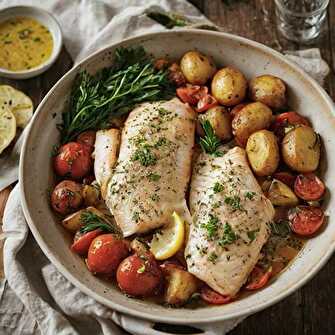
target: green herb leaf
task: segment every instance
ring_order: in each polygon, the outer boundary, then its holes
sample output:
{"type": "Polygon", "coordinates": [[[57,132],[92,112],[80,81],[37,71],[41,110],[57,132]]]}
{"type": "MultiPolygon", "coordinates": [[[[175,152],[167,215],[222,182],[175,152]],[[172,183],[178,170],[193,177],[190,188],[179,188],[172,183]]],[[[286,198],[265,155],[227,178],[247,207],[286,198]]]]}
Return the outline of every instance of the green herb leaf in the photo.
{"type": "Polygon", "coordinates": [[[248,239],[249,237],[250,242],[254,241],[256,237],[256,235],[259,231],[259,229],[251,231],[249,231],[247,233],[248,239]]]}
{"type": "Polygon", "coordinates": [[[238,196],[235,196],[231,197],[226,197],[224,201],[224,202],[232,207],[232,209],[237,210],[243,210],[243,207],[241,206],[240,199],[238,196]]]}
{"type": "Polygon", "coordinates": [[[215,237],[217,233],[219,221],[219,219],[215,216],[211,214],[208,216],[210,217],[208,222],[205,224],[201,224],[201,228],[206,229],[207,231],[208,237],[211,239],[215,237]]]}
{"type": "Polygon", "coordinates": [[[188,25],[190,22],[183,17],[179,15],[175,14],[166,14],[161,12],[155,11],[149,11],[151,12],[147,12],[147,16],[157,22],[169,29],[171,29],[176,26],[182,27],[188,25]]]}
{"type": "Polygon", "coordinates": [[[233,230],[229,223],[225,223],[223,231],[223,235],[219,243],[220,246],[224,246],[230,244],[231,244],[236,241],[238,237],[233,230]]]}
{"type": "Polygon", "coordinates": [[[122,233],[120,229],[115,225],[110,224],[108,221],[92,212],[88,210],[82,213],[80,218],[84,225],[80,230],[80,233],[84,234],[88,232],[99,228],[101,230],[122,236],[122,233]]]}
{"type": "Polygon", "coordinates": [[[214,264],[216,263],[218,256],[215,252],[211,252],[208,256],[208,258],[207,256],[208,260],[214,264]]]}
{"type": "Polygon", "coordinates": [[[205,120],[202,124],[203,129],[205,133],[205,136],[200,138],[200,145],[203,151],[208,152],[206,153],[212,154],[218,157],[222,156],[223,154],[222,152],[217,150],[221,143],[218,137],[216,136],[214,131],[209,121],[205,120]]]}
{"type": "Polygon", "coordinates": [[[252,200],[253,198],[256,194],[255,192],[246,192],[245,194],[245,198],[248,198],[246,199],[252,200]]]}
{"type": "Polygon", "coordinates": [[[217,181],[214,185],[213,190],[214,193],[219,193],[223,191],[224,190],[224,186],[218,182],[217,181]]]}
{"type": "Polygon", "coordinates": [[[146,167],[151,165],[155,165],[157,161],[157,158],[155,154],[151,151],[151,147],[147,145],[142,145],[141,147],[137,148],[133,155],[131,156],[131,160],[134,161],[139,161],[141,164],[142,165],[146,167]]]}
{"type": "Polygon", "coordinates": [[[140,273],[144,273],[146,269],[145,264],[143,264],[137,271],[137,273],[142,274],[140,273]]]}
{"type": "Polygon", "coordinates": [[[280,220],[276,222],[271,222],[270,225],[271,233],[274,235],[279,236],[283,238],[285,238],[290,234],[291,230],[288,220],[280,220]]]}

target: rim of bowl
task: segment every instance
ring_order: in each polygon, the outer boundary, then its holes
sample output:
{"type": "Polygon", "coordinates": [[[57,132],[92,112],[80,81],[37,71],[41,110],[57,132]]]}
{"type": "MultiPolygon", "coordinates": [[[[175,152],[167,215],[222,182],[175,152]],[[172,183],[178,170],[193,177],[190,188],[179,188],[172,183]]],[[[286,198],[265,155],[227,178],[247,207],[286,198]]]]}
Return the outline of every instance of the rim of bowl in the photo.
{"type": "MultiPolygon", "coordinates": [[[[26,192],[23,180],[24,170],[28,139],[30,134],[29,128],[24,140],[20,157],[19,177],[21,202],[24,214],[30,229],[34,237],[43,251],[60,272],[72,283],[83,292],[102,304],[122,313],[147,320],[158,322],[164,322],[172,324],[186,324],[201,325],[223,321],[253,314],[275,304],[291,294],[310,280],[326,263],[335,250],[335,241],[323,255],[307,275],[291,285],[276,296],[261,303],[251,310],[243,310],[210,317],[205,320],[200,320],[196,318],[184,317],[176,319],[175,317],[162,315],[154,315],[147,312],[137,311],[115,303],[110,299],[107,304],[104,298],[82,283],[66,269],[49,248],[35,226],[28,207],[25,196],[26,192]]],[[[184,29],[176,31],[164,31],[146,34],[141,35],[125,39],[117,43],[110,44],[88,56],[62,76],[43,99],[34,114],[30,127],[41,112],[45,103],[65,77],[76,71],[85,63],[112,47],[117,47],[127,42],[137,42],[144,38],[149,38],[156,35],[183,34],[192,34],[196,33],[202,35],[224,36],[229,39],[249,45],[266,53],[270,53],[291,67],[305,79],[309,81],[313,87],[327,103],[332,110],[333,115],[335,116],[335,105],[323,88],[310,76],[293,62],[287,59],[279,52],[258,42],[232,34],[213,31],[206,31],[198,29],[184,29]]],[[[185,313],[185,309],[180,311],[185,313]]],[[[262,294],[261,290],[258,294],[262,294]]]]}
{"type": "Polygon", "coordinates": [[[47,17],[53,22],[54,26],[47,24],[43,23],[48,29],[52,35],[53,39],[53,51],[49,59],[44,62],[38,66],[27,70],[13,71],[0,67],[0,75],[20,79],[27,79],[40,74],[45,71],[55,62],[59,55],[61,51],[63,43],[63,36],[61,28],[59,23],[55,16],[46,10],[39,7],[33,6],[14,6],[10,7],[7,7],[0,10],[0,14],[4,14],[7,12],[12,12],[9,16],[0,21],[0,23],[11,18],[22,16],[33,17],[36,21],[40,22],[39,17],[38,19],[39,14],[47,17]],[[19,13],[23,10],[28,10],[32,13],[19,13]]]}

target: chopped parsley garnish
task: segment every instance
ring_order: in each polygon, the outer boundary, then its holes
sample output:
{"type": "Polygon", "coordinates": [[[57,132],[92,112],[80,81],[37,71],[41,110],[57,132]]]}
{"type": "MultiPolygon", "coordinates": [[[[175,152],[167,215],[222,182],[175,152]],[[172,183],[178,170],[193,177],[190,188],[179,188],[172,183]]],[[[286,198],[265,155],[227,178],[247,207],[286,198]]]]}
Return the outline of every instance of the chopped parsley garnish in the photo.
{"type": "Polygon", "coordinates": [[[217,181],[214,185],[213,190],[214,193],[219,193],[223,191],[224,190],[224,186],[218,182],[217,181]]]}
{"type": "Polygon", "coordinates": [[[241,210],[243,209],[240,202],[240,198],[238,196],[234,196],[232,197],[226,197],[224,201],[225,203],[229,205],[235,210],[241,210]]]}
{"type": "Polygon", "coordinates": [[[217,217],[210,214],[210,218],[208,222],[205,224],[201,224],[201,228],[203,228],[207,230],[208,237],[211,239],[215,237],[217,233],[218,228],[219,220],[217,217]]]}
{"type": "Polygon", "coordinates": [[[137,271],[137,273],[142,274],[140,273],[144,273],[146,269],[145,264],[143,264],[137,271]]]}
{"type": "Polygon", "coordinates": [[[238,237],[233,230],[229,223],[225,223],[223,231],[223,235],[219,243],[220,246],[224,246],[232,243],[236,241],[238,237]]]}
{"type": "Polygon", "coordinates": [[[142,165],[146,167],[151,165],[155,165],[157,161],[157,158],[155,154],[151,151],[151,147],[148,145],[144,145],[138,148],[137,148],[131,158],[132,161],[139,161],[142,165]]]}
{"type": "Polygon", "coordinates": [[[153,196],[152,194],[150,198],[154,201],[159,201],[160,197],[156,194],[153,194],[153,196]]]}
{"type": "Polygon", "coordinates": [[[245,198],[252,200],[253,198],[256,194],[255,192],[249,192],[249,191],[245,193],[245,198]]]}
{"type": "Polygon", "coordinates": [[[158,181],[161,177],[160,175],[153,173],[151,173],[147,175],[147,178],[151,181],[155,182],[158,181]]]}
{"type": "Polygon", "coordinates": [[[247,233],[248,239],[249,237],[250,242],[254,241],[256,237],[256,235],[259,231],[259,229],[251,231],[249,231],[247,233]]]}
{"type": "Polygon", "coordinates": [[[208,256],[208,258],[207,256],[208,260],[214,264],[216,263],[218,257],[216,253],[215,252],[211,252],[208,256]]]}
{"type": "Polygon", "coordinates": [[[172,112],[162,107],[158,109],[159,115],[162,116],[168,115],[172,113],[172,112]]]}
{"type": "Polygon", "coordinates": [[[205,136],[200,138],[200,145],[203,151],[214,155],[218,157],[223,155],[222,151],[218,151],[218,147],[220,146],[220,139],[216,136],[214,131],[209,121],[205,120],[202,124],[203,129],[205,133],[205,136]]]}
{"type": "Polygon", "coordinates": [[[159,138],[159,140],[155,143],[154,147],[156,148],[164,145],[167,145],[168,141],[165,137],[163,137],[159,138]]]}

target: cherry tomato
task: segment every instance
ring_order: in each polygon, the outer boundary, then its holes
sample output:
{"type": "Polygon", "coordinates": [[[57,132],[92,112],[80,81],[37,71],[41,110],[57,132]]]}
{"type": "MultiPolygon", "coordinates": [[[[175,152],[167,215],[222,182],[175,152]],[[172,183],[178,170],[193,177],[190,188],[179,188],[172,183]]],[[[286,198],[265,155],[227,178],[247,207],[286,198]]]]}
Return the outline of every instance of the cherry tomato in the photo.
{"type": "Polygon", "coordinates": [[[114,234],[104,234],[96,237],[92,242],[89,248],[88,252],[87,265],[90,271],[94,273],[105,274],[114,274],[121,261],[126,258],[129,254],[129,244],[125,240],[117,238],[114,234]]]}
{"type": "Polygon", "coordinates": [[[295,176],[288,172],[278,172],[274,173],[273,177],[278,180],[282,182],[292,188],[293,188],[295,180],[295,176]]]}
{"type": "Polygon", "coordinates": [[[70,180],[64,180],[57,185],[54,189],[51,195],[51,204],[53,209],[57,212],[63,215],[69,214],[69,213],[73,212],[81,206],[83,199],[81,194],[82,188],[80,184],[70,180]]]}
{"type": "Polygon", "coordinates": [[[265,286],[270,278],[272,274],[272,267],[268,268],[270,269],[265,270],[260,267],[256,265],[249,276],[247,284],[245,288],[248,290],[256,290],[261,288],[265,286]]]}
{"type": "Polygon", "coordinates": [[[290,224],[292,231],[297,234],[303,236],[309,236],[314,234],[323,224],[325,220],[324,212],[320,207],[304,206],[298,206],[290,212],[289,216],[290,224]]]}
{"type": "Polygon", "coordinates": [[[297,196],[306,201],[315,201],[320,199],[323,195],[325,191],[325,186],[323,182],[314,174],[313,173],[309,173],[307,174],[301,174],[296,177],[294,185],[294,190],[297,196]]]}
{"type": "Polygon", "coordinates": [[[196,85],[188,85],[186,86],[177,88],[176,93],[177,95],[183,102],[188,103],[191,105],[195,105],[198,103],[199,97],[198,95],[200,91],[201,87],[196,85]]]}
{"type": "Polygon", "coordinates": [[[202,97],[198,100],[196,111],[200,113],[205,111],[209,109],[218,105],[218,103],[216,99],[212,96],[209,94],[207,94],[202,97]]]}
{"type": "Polygon", "coordinates": [[[219,305],[226,304],[232,301],[232,297],[222,295],[216,292],[206,285],[201,288],[200,297],[201,295],[202,300],[210,304],[219,305]]]}
{"type": "Polygon", "coordinates": [[[184,86],[186,83],[186,79],[180,68],[180,66],[176,63],[174,63],[170,65],[169,70],[169,80],[173,82],[177,87],[184,86]]]}
{"type": "Polygon", "coordinates": [[[84,234],[82,234],[78,231],[75,235],[73,243],[71,246],[71,250],[76,253],[80,255],[86,255],[92,242],[97,236],[101,235],[103,231],[101,229],[97,229],[88,232],[84,234]]]}
{"type": "Polygon", "coordinates": [[[299,114],[295,112],[291,111],[292,112],[287,112],[277,115],[275,119],[274,123],[272,126],[272,128],[277,136],[282,137],[285,135],[285,127],[297,125],[303,125],[310,126],[310,124],[308,120],[299,114]]]}
{"type": "Polygon", "coordinates": [[[126,258],[119,266],[117,272],[117,281],[120,288],[124,293],[137,297],[144,297],[151,296],[157,293],[161,287],[163,280],[162,272],[158,264],[152,255],[148,253],[149,254],[138,256],[140,255],[135,254],[126,258]]]}
{"type": "Polygon", "coordinates": [[[88,151],[87,146],[80,143],[74,142],[69,142],[61,147],[57,155],[54,159],[54,169],[56,173],[60,176],[67,176],[74,179],[79,179],[85,176],[90,172],[92,165],[92,161],[89,150],[88,151]]]}
{"type": "Polygon", "coordinates": [[[93,153],[95,141],[96,136],[96,132],[94,131],[86,131],[82,133],[77,137],[77,142],[87,146],[88,150],[93,153]]]}

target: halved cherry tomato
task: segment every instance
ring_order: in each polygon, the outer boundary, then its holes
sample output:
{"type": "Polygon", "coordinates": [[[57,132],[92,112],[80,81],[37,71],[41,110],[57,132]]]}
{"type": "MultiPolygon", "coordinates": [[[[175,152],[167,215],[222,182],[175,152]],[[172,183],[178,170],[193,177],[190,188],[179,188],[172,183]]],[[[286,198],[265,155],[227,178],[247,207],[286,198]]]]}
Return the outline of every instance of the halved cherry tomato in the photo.
{"type": "Polygon", "coordinates": [[[60,176],[67,176],[74,179],[80,179],[85,176],[90,172],[92,166],[92,162],[91,155],[86,145],[80,143],[74,142],[70,142],[62,146],[61,146],[56,157],[54,159],[54,169],[56,173],[60,176]]]}
{"type": "Polygon", "coordinates": [[[320,199],[323,195],[325,191],[325,186],[323,182],[313,173],[310,173],[306,174],[301,174],[296,177],[294,185],[294,190],[297,196],[306,201],[315,201],[320,199]]]}
{"type": "Polygon", "coordinates": [[[88,150],[93,153],[95,141],[96,136],[96,132],[94,131],[86,131],[82,133],[77,137],[77,142],[87,146],[88,150]]]}
{"type": "Polygon", "coordinates": [[[218,101],[211,95],[209,94],[207,94],[202,97],[198,100],[196,111],[200,113],[205,111],[209,109],[218,105],[218,101]]]}
{"type": "Polygon", "coordinates": [[[73,243],[71,246],[71,250],[76,253],[80,255],[86,255],[93,240],[103,232],[101,229],[95,229],[97,230],[90,231],[84,234],[77,232],[75,235],[73,243]]]}
{"type": "Polygon", "coordinates": [[[249,276],[247,284],[245,288],[248,290],[256,290],[261,288],[265,286],[270,278],[272,274],[272,267],[271,267],[266,270],[265,270],[260,267],[256,265],[249,276]]]}
{"type": "Polygon", "coordinates": [[[232,297],[222,295],[214,291],[214,290],[207,286],[203,286],[201,289],[200,294],[201,298],[206,302],[210,304],[219,305],[226,304],[232,301],[232,297]]]}
{"type": "Polygon", "coordinates": [[[293,232],[299,235],[304,236],[309,236],[314,234],[323,224],[325,220],[324,212],[320,207],[304,206],[299,206],[290,211],[289,215],[290,225],[293,232]]]}
{"type": "Polygon", "coordinates": [[[275,173],[274,173],[273,177],[278,180],[282,182],[292,188],[294,184],[295,180],[295,176],[292,174],[288,172],[277,172],[275,173]]]}
{"type": "Polygon", "coordinates": [[[187,85],[183,87],[179,87],[176,91],[177,95],[183,102],[188,103],[191,105],[197,105],[198,101],[208,95],[208,90],[207,86],[203,86],[193,85],[187,84],[187,85]]]}
{"type": "Polygon", "coordinates": [[[135,254],[124,259],[117,270],[117,279],[118,285],[123,292],[132,296],[140,296],[142,297],[155,295],[163,282],[163,275],[158,263],[154,258],[152,254],[148,253],[140,256],[135,254]]]}
{"type": "Polygon", "coordinates": [[[309,122],[306,118],[295,112],[291,111],[292,112],[288,112],[282,113],[276,116],[275,121],[272,126],[272,128],[277,136],[282,137],[285,135],[285,128],[291,126],[299,125],[303,125],[310,126],[309,122]]]}

